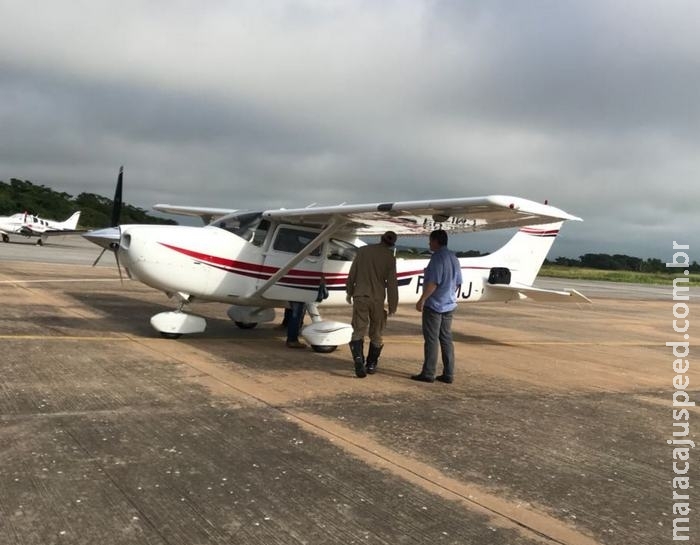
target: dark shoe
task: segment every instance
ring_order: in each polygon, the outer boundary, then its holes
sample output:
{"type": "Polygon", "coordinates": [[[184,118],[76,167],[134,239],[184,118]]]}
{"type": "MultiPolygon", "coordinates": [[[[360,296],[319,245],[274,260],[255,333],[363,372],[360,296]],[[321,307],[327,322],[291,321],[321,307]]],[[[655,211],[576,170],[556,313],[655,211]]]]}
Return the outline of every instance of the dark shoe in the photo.
{"type": "Polygon", "coordinates": [[[375,345],[374,343],[370,343],[368,352],[366,360],[366,370],[368,374],[375,374],[377,367],[379,358],[383,349],[383,345],[375,345]]]}
{"type": "Polygon", "coordinates": [[[366,377],[365,362],[363,351],[363,347],[364,343],[363,339],[358,340],[350,341],[349,345],[353,358],[355,373],[358,378],[362,378],[366,377]]]}
{"type": "Polygon", "coordinates": [[[444,375],[440,375],[435,378],[435,380],[448,384],[454,383],[453,382],[453,377],[451,377],[444,375]]]}
{"type": "Polygon", "coordinates": [[[308,346],[304,343],[299,341],[287,341],[286,344],[287,347],[297,349],[305,348],[308,346]]]}
{"type": "Polygon", "coordinates": [[[418,375],[413,375],[410,377],[412,380],[429,383],[433,383],[435,379],[431,377],[421,374],[416,374],[418,375]]]}

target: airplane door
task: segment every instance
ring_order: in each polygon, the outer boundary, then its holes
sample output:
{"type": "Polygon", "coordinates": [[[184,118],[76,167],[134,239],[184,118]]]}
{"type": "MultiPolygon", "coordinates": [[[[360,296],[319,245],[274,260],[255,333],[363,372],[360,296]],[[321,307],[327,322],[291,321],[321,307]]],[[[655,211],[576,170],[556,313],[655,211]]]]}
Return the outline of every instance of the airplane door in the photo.
{"type": "MultiPolygon", "coordinates": [[[[312,302],[316,299],[321,280],[324,261],[323,243],[295,266],[273,286],[263,294],[263,298],[279,300],[312,302]]],[[[274,274],[283,267],[317,237],[320,231],[316,229],[287,225],[280,225],[276,229],[263,262],[266,278],[259,281],[258,287],[264,284],[269,277],[267,273],[274,274]]]]}

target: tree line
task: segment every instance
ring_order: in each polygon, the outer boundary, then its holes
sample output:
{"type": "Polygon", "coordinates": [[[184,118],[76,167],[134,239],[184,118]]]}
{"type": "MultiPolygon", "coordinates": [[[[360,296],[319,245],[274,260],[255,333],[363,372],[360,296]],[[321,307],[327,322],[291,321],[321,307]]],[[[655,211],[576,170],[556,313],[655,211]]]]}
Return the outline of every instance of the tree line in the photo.
{"type": "MultiPolygon", "coordinates": [[[[576,259],[559,257],[552,261],[545,261],[545,264],[552,264],[569,267],[580,267],[607,270],[632,271],[637,272],[674,273],[678,271],[673,268],[668,268],[663,261],[657,258],[649,258],[645,259],[621,254],[588,253],[576,259]]],[[[695,273],[700,272],[700,264],[693,260],[693,263],[688,267],[689,271],[695,273]]]]}
{"type": "MultiPolygon", "coordinates": [[[[76,198],[65,192],[57,192],[43,185],[12,178],[8,184],[0,180],[0,215],[9,215],[23,211],[62,222],[77,210],[81,210],[80,226],[84,228],[95,228],[109,226],[113,201],[109,198],[91,193],[80,193],[76,198]]],[[[598,269],[643,272],[671,272],[660,259],[654,258],[645,259],[621,254],[588,253],[576,259],[559,257],[552,261],[546,259],[545,264],[569,267],[580,267],[598,269]]],[[[177,225],[176,221],[154,217],[143,209],[123,203],[120,223],[159,224],[168,224],[177,225]]],[[[418,257],[424,249],[404,248],[400,253],[407,257],[418,257]]],[[[476,257],[488,254],[474,250],[456,252],[459,257],[476,257]]],[[[700,272],[700,266],[695,260],[689,268],[690,272],[700,272]]]]}
{"type": "MultiPolygon", "coordinates": [[[[31,182],[12,178],[8,184],[0,180],[0,215],[9,215],[20,212],[26,212],[56,221],[63,221],[76,211],[81,210],[79,226],[83,228],[96,228],[109,226],[111,219],[113,200],[93,193],[80,193],[76,198],[65,192],[57,192],[43,185],[38,185],[31,182]]],[[[157,224],[168,224],[177,225],[176,221],[156,217],[151,215],[143,209],[123,203],[121,213],[120,223],[157,224]]]]}
{"type": "MultiPolygon", "coordinates": [[[[676,269],[666,267],[664,262],[657,258],[640,258],[623,254],[587,253],[577,259],[573,258],[559,257],[552,260],[546,259],[544,265],[587,268],[603,270],[662,273],[676,273],[676,269]]],[[[406,258],[426,257],[430,253],[425,249],[400,247],[397,255],[406,258]]],[[[483,253],[476,250],[469,250],[465,251],[454,251],[458,257],[475,257],[486,256],[489,252],[483,253]]],[[[691,273],[700,273],[700,264],[694,260],[688,268],[691,273]]]]}

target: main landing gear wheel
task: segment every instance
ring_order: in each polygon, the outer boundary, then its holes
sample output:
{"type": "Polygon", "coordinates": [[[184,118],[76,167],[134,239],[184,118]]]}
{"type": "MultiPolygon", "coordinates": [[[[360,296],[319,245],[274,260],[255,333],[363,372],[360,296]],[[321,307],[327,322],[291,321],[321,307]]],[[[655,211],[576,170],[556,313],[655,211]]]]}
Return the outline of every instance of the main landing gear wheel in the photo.
{"type": "Polygon", "coordinates": [[[311,345],[312,348],[315,352],[320,353],[330,353],[336,350],[338,346],[334,345],[311,345]]]}
{"type": "Polygon", "coordinates": [[[4,243],[8,243],[9,241],[9,236],[5,234],[2,234],[2,240],[4,243]]]}
{"type": "Polygon", "coordinates": [[[257,322],[249,322],[235,321],[236,326],[240,328],[241,329],[252,329],[256,327],[258,325],[257,322]]]}

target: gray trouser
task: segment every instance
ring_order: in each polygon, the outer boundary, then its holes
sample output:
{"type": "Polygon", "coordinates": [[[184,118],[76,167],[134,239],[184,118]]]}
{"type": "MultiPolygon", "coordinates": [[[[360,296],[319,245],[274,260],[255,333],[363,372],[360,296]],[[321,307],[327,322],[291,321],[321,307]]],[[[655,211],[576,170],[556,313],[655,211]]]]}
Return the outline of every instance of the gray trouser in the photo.
{"type": "Polygon", "coordinates": [[[453,377],[454,373],[454,348],[451,330],[453,315],[453,311],[439,313],[424,306],[422,314],[422,328],[424,339],[424,361],[421,374],[431,377],[435,377],[437,364],[438,350],[438,345],[441,351],[443,367],[443,374],[448,377],[453,377]]]}

